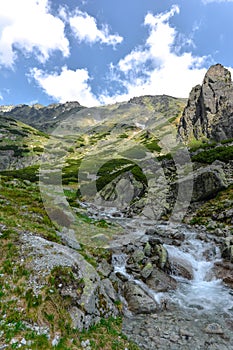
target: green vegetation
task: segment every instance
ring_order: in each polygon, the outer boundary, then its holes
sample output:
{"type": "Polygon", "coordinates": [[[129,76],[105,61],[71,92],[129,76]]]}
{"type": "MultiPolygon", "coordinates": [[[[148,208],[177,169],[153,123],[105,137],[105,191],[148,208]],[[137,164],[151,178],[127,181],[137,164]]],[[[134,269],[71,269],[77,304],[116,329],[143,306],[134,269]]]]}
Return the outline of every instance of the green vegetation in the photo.
{"type": "Polygon", "coordinates": [[[133,342],[128,342],[126,337],[121,333],[122,323],[122,318],[118,317],[116,319],[112,317],[106,320],[102,319],[98,325],[93,326],[87,331],[83,332],[80,336],[80,341],[90,339],[90,345],[93,350],[123,350],[126,348],[129,350],[139,350],[139,347],[132,343],[133,342]]]}
{"type": "Polygon", "coordinates": [[[145,157],[146,155],[146,148],[139,145],[137,146],[135,146],[122,152],[121,153],[122,156],[126,158],[133,159],[141,159],[145,157]]]}
{"type": "Polygon", "coordinates": [[[230,161],[228,160],[233,160],[233,146],[227,146],[229,147],[224,146],[221,146],[217,147],[213,148],[215,149],[211,149],[204,151],[202,151],[195,155],[191,157],[192,161],[194,161],[202,163],[206,163],[210,164],[214,162],[215,160],[219,160],[225,162],[230,161]]]}
{"type": "Polygon", "coordinates": [[[74,182],[78,183],[78,173],[81,162],[81,159],[68,159],[65,166],[62,169],[62,181],[64,185],[67,184],[74,182]]]}
{"type": "Polygon", "coordinates": [[[31,182],[35,182],[38,181],[39,177],[39,173],[38,175],[39,170],[39,166],[38,165],[35,165],[31,166],[16,170],[8,170],[0,171],[0,175],[6,176],[10,178],[14,178],[23,180],[27,180],[31,182]]]}
{"type": "Polygon", "coordinates": [[[193,139],[189,141],[188,145],[190,152],[194,152],[200,149],[211,148],[216,146],[217,144],[218,143],[214,141],[210,141],[206,139],[202,139],[198,140],[194,138],[193,139]]]}
{"type": "MultiPolygon", "coordinates": [[[[2,176],[1,181],[0,210],[1,231],[0,238],[1,255],[0,260],[0,316],[1,320],[0,324],[1,344],[7,344],[9,349],[16,349],[22,340],[28,342],[30,349],[36,350],[40,349],[49,350],[54,348],[51,343],[56,334],[60,335],[56,349],[68,350],[82,349],[80,341],[89,339],[93,349],[129,349],[134,350],[138,349],[135,345],[128,341],[121,332],[122,322],[121,318],[101,320],[99,324],[93,326],[87,331],[81,332],[73,328],[68,310],[71,299],[60,294],[59,285],[75,286],[76,293],[82,293],[85,283],[83,279],[79,279],[74,275],[78,272],[69,267],[56,266],[46,279],[44,286],[36,293],[31,287],[29,281],[34,272],[30,270],[30,259],[22,256],[19,239],[20,232],[30,232],[36,235],[40,235],[50,241],[60,242],[55,229],[44,209],[37,183],[33,183],[17,178],[2,176]]],[[[81,245],[80,252],[87,261],[96,267],[101,258],[111,262],[111,253],[106,249],[88,245],[81,245]]],[[[82,214],[78,214],[78,217],[81,233],[92,225],[95,233],[100,229],[109,230],[109,224],[103,220],[93,220],[82,214]]],[[[74,198],[74,190],[66,188],[65,193],[68,198],[74,198]]],[[[118,308],[122,307],[119,302],[118,308]]]]}
{"type": "Polygon", "coordinates": [[[147,185],[147,179],[142,170],[138,165],[127,159],[121,158],[119,159],[114,159],[107,162],[100,168],[97,174],[98,178],[96,182],[96,186],[98,191],[99,191],[109,183],[115,179],[119,176],[127,172],[131,172],[137,181],[142,182],[146,187],[147,185]]]}
{"type": "Polygon", "coordinates": [[[230,185],[228,188],[218,193],[216,197],[210,200],[205,203],[196,211],[194,217],[188,222],[191,224],[205,225],[210,230],[217,228],[217,227],[222,228],[231,225],[232,216],[231,211],[233,204],[233,185],[230,185]],[[211,220],[215,222],[215,225],[210,225],[211,220]]]}

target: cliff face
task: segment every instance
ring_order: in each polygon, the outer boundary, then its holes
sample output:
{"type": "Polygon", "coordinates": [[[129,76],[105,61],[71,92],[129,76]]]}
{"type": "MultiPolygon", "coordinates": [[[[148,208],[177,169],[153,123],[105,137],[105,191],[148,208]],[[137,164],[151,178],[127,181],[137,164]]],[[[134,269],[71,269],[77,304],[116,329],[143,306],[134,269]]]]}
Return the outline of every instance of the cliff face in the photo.
{"type": "Polygon", "coordinates": [[[187,142],[194,138],[198,140],[207,138],[218,141],[233,138],[233,86],[231,78],[231,73],[224,67],[220,64],[216,64],[209,68],[204,78],[202,85],[198,85],[193,88],[191,92],[186,106],[182,115],[178,129],[178,136],[183,140],[187,142]]]}

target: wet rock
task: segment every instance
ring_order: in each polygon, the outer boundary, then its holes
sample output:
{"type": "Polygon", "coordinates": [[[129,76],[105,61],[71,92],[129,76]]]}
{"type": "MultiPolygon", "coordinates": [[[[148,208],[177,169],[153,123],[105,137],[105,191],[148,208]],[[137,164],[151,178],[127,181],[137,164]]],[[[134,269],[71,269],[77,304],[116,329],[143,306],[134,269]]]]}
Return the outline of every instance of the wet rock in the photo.
{"type": "Polygon", "coordinates": [[[225,259],[231,262],[233,262],[233,235],[229,235],[231,236],[226,237],[223,244],[221,248],[222,256],[225,259]]]}
{"type": "Polygon", "coordinates": [[[144,254],[148,257],[150,257],[152,253],[152,248],[149,242],[147,242],[144,248],[144,254]]]}
{"type": "Polygon", "coordinates": [[[153,266],[151,262],[150,262],[146,264],[144,268],[143,268],[141,272],[141,276],[145,279],[147,279],[151,274],[153,270],[153,266]]]}
{"type": "Polygon", "coordinates": [[[189,280],[191,280],[193,277],[193,273],[191,264],[189,262],[182,259],[178,257],[172,257],[172,258],[170,261],[169,259],[172,273],[173,274],[176,276],[181,276],[189,280]]]}
{"type": "Polygon", "coordinates": [[[146,228],[145,234],[148,235],[152,235],[157,234],[157,229],[155,228],[148,228],[147,230],[146,228]]]}
{"type": "Polygon", "coordinates": [[[215,268],[214,270],[216,277],[222,279],[223,283],[229,287],[233,289],[233,264],[229,262],[224,261],[220,261],[220,262],[215,263],[215,268]]]}
{"type": "Polygon", "coordinates": [[[177,285],[177,283],[175,279],[168,275],[163,271],[159,269],[154,269],[152,273],[148,279],[146,280],[146,284],[152,289],[157,292],[165,292],[167,291],[176,289],[177,285]]]}
{"type": "Polygon", "coordinates": [[[124,274],[120,272],[116,272],[116,276],[123,282],[124,282],[128,281],[128,277],[124,274]]]}
{"type": "Polygon", "coordinates": [[[133,253],[132,257],[135,263],[139,263],[140,262],[145,258],[145,254],[144,254],[143,250],[137,250],[133,253]]]}
{"type": "Polygon", "coordinates": [[[125,283],[124,288],[124,296],[128,304],[128,307],[130,311],[137,314],[146,313],[146,314],[155,312],[157,310],[157,306],[155,302],[151,297],[146,294],[144,290],[134,283],[130,281],[129,281],[125,283]]]}
{"type": "Polygon", "coordinates": [[[168,255],[167,251],[163,245],[161,244],[159,244],[155,246],[155,251],[156,253],[159,257],[159,267],[162,269],[166,268],[165,267],[168,263],[168,255]]]}
{"type": "Polygon", "coordinates": [[[101,273],[104,277],[109,277],[113,270],[113,268],[104,258],[99,265],[97,269],[97,271],[101,273]]]}

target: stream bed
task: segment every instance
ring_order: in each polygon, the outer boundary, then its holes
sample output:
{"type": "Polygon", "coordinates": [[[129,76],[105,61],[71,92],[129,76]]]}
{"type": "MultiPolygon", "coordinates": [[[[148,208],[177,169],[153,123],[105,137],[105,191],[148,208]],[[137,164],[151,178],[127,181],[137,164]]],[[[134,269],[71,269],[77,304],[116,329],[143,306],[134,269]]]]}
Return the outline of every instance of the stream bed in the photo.
{"type": "Polygon", "coordinates": [[[136,284],[151,297],[159,306],[156,312],[140,314],[136,314],[129,312],[124,313],[123,332],[143,349],[176,350],[182,349],[207,350],[233,350],[233,290],[225,286],[221,280],[217,278],[214,272],[215,264],[221,261],[221,256],[219,248],[214,241],[200,239],[198,232],[184,225],[174,225],[163,223],[156,223],[138,218],[128,219],[121,216],[112,216],[111,212],[101,212],[101,217],[117,222],[123,227],[125,233],[112,242],[112,247],[119,252],[112,256],[115,272],[125,276],[126,280],[130,281],[136,284]],[[135,240],[146,241],[147,237],[146,233],[156,226],[164,237],[163,245],[167,252],[171,268],[170,275],[177,281],[177,289],[159,293],[148,287],[143,281],[132,276],[126,269],[127,255],[121,251],[121,247],[135,240]],[[184,237],[180,245],[174,245],[169,242],[169,234],[177,232],[184,237]],[[177,272],[177,265],[184,266],[188,277],[177,272]],[[160,307],[163,300],[167,300],[165,307],[160,307]]]}

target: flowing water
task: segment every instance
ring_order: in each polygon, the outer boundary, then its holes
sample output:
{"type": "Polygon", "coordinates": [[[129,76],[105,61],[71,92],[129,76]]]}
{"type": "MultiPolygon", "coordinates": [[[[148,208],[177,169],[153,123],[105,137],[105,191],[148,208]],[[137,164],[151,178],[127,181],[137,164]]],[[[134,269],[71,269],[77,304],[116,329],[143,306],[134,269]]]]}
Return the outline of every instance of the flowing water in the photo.
{"type": "Polygon", "coordinates": [[[115,272],[120,272],[127,277],[128,280],[132,280],[150,295],[155,301],[159,303],[161,299],[167,298],[182,308],[191,309],[201,312],[210,312],[227,313],[233,317],[233,291],[223,285],[222,280],[215,277],[214,272],[214,267],[215,263],[220,262],[221,258],[220,250],[214,243],[208,242],[198,239],[197,232],[193,232],[182,226],[182,231],[185,236],[184,242],[179,246],[164,244],[169,256],[169,261],[173,266],[173,262],[178,263],[184,266],[192,276],[191,279],[183,277],[176,273],[175,268],[171,276],[176,279],[178,283],[178,287],[175,291],[168,293],[156,293],[148,288],[144,282],[135,279],[127,273],[125,267],[127,255],[123,254],[113,256],[113,263],[115,272]]]}
{"type": "Polygon", "coordinates": [[[172,300],[182,307],[201,310],[211,312],[225,312],[231,314],[233,317],[233,295],[232,291],[224,286],[221,280],[215,277],[213,271],[215,263],[221,260],[220,251],[211,243],[207,243],[197,239],[197,234],[193,232],[187,231],[185,233],[185,241],[180,247],[165,245],[169,255],[169,259],[172,264],[172,260],[184,261],[191,269],[193,277],[190,281],[186,278],[173,275],[173,276],[179,283],[179,287],[172,296],[172,300]]]}
{"type": "Polygon", "coordinates": [[[222,280],[216,278],[214,272],[214,264],[221,261],[221,255],[218,246],[210,239],[206,240],[200,239],[198,233],[183,225],[178,226],[166,224],[160,224],[136,218],[128,219],[109,210],[101,213],[101,217],[117,222],[124,228],[125,233],[116,244],[118,248],[123,244],[139,240],[145,242],[148,238],[144,231],[151,228],[158,228],[161,234],[161,241],[167,242],[164,246],[168,253],[169,261],[172,267],[171,274],[178,282],[178,289],[165,293],[156,293],[140,280],[136,279],[126,271],[127,255],[122,253],[113,254],[112,263],[114,267],[115,273],[119,272],[127,279],[138,285],[159,304],[166,298],[170,304],[168,310],[158,314],[144,315],[125,317],[123,330],[128,337],[139,344],[144,349],[157,349],[161,350],[174,349],[193,349],[198,350],[206,349],[233,350],[233,290],[224,286],[222,280]],[[185,236],[180,245],[169,244],[167,239],[174,230],[185,236]]]}

